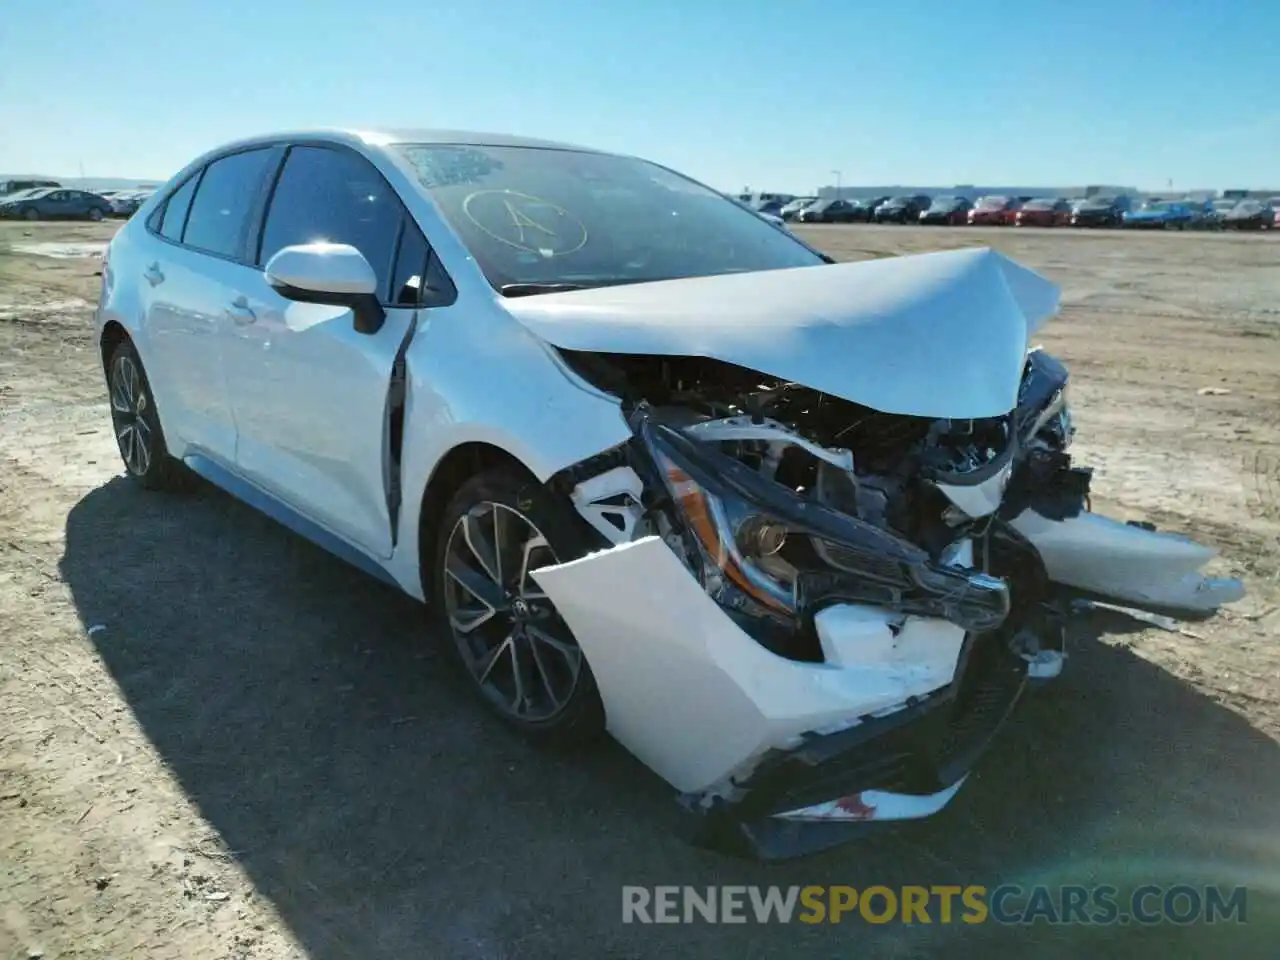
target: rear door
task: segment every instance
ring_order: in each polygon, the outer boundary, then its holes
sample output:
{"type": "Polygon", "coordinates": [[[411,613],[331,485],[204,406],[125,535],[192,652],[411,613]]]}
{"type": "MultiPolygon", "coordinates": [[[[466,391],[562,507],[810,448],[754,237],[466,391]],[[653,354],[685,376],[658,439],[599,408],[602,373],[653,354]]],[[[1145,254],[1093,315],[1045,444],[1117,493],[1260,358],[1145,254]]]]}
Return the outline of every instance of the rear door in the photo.
{"type": "Polygon", "coordinates": [[[418,294],[427,273],[428,246],[394,190],[368,160],[349,148],[328,144],[299,144],[288,149],[264,218],[253,288],[247,291],[247,310],[226,339],[228,384],[238,430],[237,471],[326,529],[377,557],[389,557],[394,546],[388,488],[393,474],[388,403],[393,366],[416,321],[418,294]],[[281,247],[319,241],[347,243],[361,251],[377,274],[387,319],[372,335],[357,332],[349,308],[287,301],[271,288],[261,270],[281,247]]]}
{"type": "Polygon", "coordinates": [[[234,328],[238,305],[257,274],[248,252],[248,241],[263,194],[267,175],[280,155],[278,148],[266,147],[229,154],[215,160],[182,183],[146,224],[153,238],[137,267],[143,272],[137,282],[145,301],[148,356],[144,357],[167,428],[178,436],[169,438],[179,456],[200,454],[229,467],[234,463],[236,432],[224,371],[224,342],[234,328]]]}

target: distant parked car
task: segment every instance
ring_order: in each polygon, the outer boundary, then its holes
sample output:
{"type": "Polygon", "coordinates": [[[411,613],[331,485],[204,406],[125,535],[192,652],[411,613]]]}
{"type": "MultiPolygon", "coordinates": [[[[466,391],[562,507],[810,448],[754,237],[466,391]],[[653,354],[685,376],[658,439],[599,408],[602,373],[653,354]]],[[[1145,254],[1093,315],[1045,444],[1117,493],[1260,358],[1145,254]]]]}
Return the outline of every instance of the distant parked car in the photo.
{"type": "Polygon", "coordinates": [[[817,201],[818,197],[799,197],[782,206],[778,215],[785,221],[790,221],[795,219],[799,213],[811,204],[817,201]]]}
{"type": "Polygon", "coordinates": [[[1199,226],[1204,229],[1222,229],[1227,214],[1238,205],[1238,201],[1227,199],[1218,199],[1207,202],[1203,216],[1199,220],[1199,226]]]}
{"type": "Polygon", "coordinates": [[[1016,197],[1000,196],[986,196],[978,199],[974,206],[967,215],[967,222],[971,225],[984,225],[1007,226],[1014,225],[1017,212],[1022,204],[1016,197]]]}
{"type": "Polygon", "coordinates": [[[919,222],[924,225],[963,225],[966,221],[967,215],[972,205],[968,198],[961,196],[943,196],[934,199],[928,208],[920,213],[918,217],[919,222]]]}
{"type": "Polygon", "coordinates": [[[816,201],[803,209],[796,218],[801,223],[825,223],[852,222],[858,218],[858,206],[855,201],[844,199],[824,199],[816,201]]]}
{"type": "Polygon", "coordinates": [[[41,188],[57,188],[62,186],[57,180],[41,179],[13,179],[0,182],[0,199],[6,199],[18,193],[41,188]]]}
{"type": "Polygon", "coordinates": [[[1196,221],[1197,213],[1191,204],[1183,201],[1150,200],[1144,203],[1136,210],[1127,211],[1122,215],[1121,224],[1128,228],[1163,229],[1186,229],[1196,221]]]}
{"type": "Polygon", "coordinates": [[[101,221],[111,213],[110,201],[99,195],[79,190],[42,188],[19,196],[0,199],[0,216],[30,220],[51,219],[85,219],[101,221]]]}
{"type": "Polygon", "coordinates": [[[1272,210],[1274,218],[1273,226],[1280,227],[1280,197],[1271,197],[1266,201],[1266,205],[1272,210]]]}
{"type": "Polygon", "coordinates": [[[851,201],[855,206],[853,213],[853,222],[870,223],[874,221],[875,210],[891,198],[887,194],[868,198],[856,198],[851,201]]]}
{"type": "Polygon", "coordinates": [[[750,208],[756,212],[766,214],[773,216],[778,216],[785,202],[778,199],[769,199],[765,200],[758,200],[749,204],[750,208]]]}
{"type": "Polygon", "coordinates": [[[1015,215],[1015,226],[1031,226],[1052,227],[1065,226],[1069,224],[1072,212],[1071,201],[1062,198],[1054,199],[1037,198],[1029,200],[1018,209],[1015,215]]]}
{"type": "Polygon", "coordinates": [[[100,195],[109,201],[111,216],[126,218],[133,215],[154,191],[148,190],[128,189],[100,191],[100,195]]]}
{"type": "Polygon", "coordinates": [[[921,194],[894,197],[882,203],[875,208],[873,218],[875,223],[885,223],[890,222],[903,224],[918,222],[920,213],[929,208],[931,204],[931,198],[926,195],[921,194]]]}
{"type": "Polygon", "coordinates": [[[1222,219],[1223,229],[1248,230],[1261,230],[1270,229],[1276,226],[1276,211],[1262,201],[1254,200],[1244,200],[1233,207],[1222,219]]]}
{"type": "Polygon", "coordinates": [[[1081,227],[1113,227],[1121,225],[1125,212],[1129,209],[1130,203],[1128,197],[1098,196],[1086,200],[1074,209],[1071,218],[1071,225],[1081,227]]]}

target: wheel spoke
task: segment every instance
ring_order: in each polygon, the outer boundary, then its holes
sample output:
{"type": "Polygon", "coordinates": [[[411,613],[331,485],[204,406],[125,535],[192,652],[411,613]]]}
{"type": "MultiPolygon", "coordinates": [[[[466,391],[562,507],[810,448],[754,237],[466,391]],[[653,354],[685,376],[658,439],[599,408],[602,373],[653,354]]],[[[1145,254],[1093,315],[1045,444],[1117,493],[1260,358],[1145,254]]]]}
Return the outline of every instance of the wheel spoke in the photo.
{"type": "Polygon", "coordinates": [[[505,598],[499,585],[480,572],[469,566],[461,559],[451,554],[447,560],[446,572],[454,582],[491,611],[495,611],[506,608],[505,598]]]}
{"type": "Polygon", "coordinates": [[[501,584],[496,554],[493,544],[488,541],[477,516],[468,513],[460,521],[463,532],[463,538],[469,550],[493,584],[497,585],[501,584]]]}
{"type": "Polygon", "coordinates": [[[512,671],[514,692],[514,698],[511,702],[511,707],[516,714],[525,713],[531,704],[526,683],[525,668],[519,655],[521,648],[527,644],[521,644],[518,639],[513,636],[509,647],[512,671]]]}
{"type": "Polygon", "coordinates": [[[118,434],[118,439],[121,453],[127,467],[133,470],[133,454],[135,438],[134,435],[135,429],[132,423],[122,426],[118,434]]]}
{"type": "Polygon", "coordinates": [[[534,535],[528,538],[523,545],[519,570],[518,579],[514,585],[520,596],[526,599],[545,599],[545,594],[538,594],[534,591],[525,590],[531,568],[531,559],[534,552],[539,549],[550,549],[545,537],[535,531],[534,535]]]}
{"type": "Polygon", "coordinates": [[[541,684],[546,693],[549,702],[560,707],[560,699],[557,695],[554,683],[547,666],[543,661],[540,644],[530,637],[529,647],[533,663],[541,680],[541,684]]]}
{"type": "Polygon", "coordinates": [[[575,676],[579,667],[582,655],[580,647],[575,644],[569,643],[554,636],[550,633],[537,625],[529,624],[526,629],[531,640],[536,644],[541,645],[554,651],[568,664],[575,676]]]}
{"type": "Polygon", "coordinates": [[[110,400],[113,411],[123,413],[132,413],[125,391],[121,376],[117,374],[113,381],[110,400]]]}
{"type": "Polygon", "coordinates": [[[134,429],[134,443],[135,451],[138,461],[138,472],[143,475],[148,471],[151,460],[151,429],[142,418],[135,420],[134,429]]]}
{"type": "Polygon", "coordinates": [[[514,632],[507,635],[501,642],[497,644],[480,660],[475,662],[475,669],[479,671],[476,675],[477,682],[483,686],[488,679],[494,668],[505,653],[509,653],[514,647],[514,632]]]}
{"type": "Polygon", "coordinates": [[[127,357],[120,360],[120,375],[121,385],[127,410],[133,412],[135,401],[135,374],[132,362],[127,357]]]}

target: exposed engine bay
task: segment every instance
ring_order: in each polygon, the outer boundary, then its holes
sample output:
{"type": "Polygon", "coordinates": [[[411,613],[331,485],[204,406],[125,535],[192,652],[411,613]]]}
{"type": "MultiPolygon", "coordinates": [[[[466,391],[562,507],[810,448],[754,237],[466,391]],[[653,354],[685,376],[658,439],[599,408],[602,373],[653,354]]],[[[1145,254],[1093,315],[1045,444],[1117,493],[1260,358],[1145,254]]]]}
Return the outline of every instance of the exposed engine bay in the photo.
{"type": "Polygon", "coordinates": [[[1086,505],[1090,472],[1072,467],[1067,451],[1073,432],[1066,403],[1067,370],[1040,350],[1028,354],[1017,409],[1006,416],[979,420],[952,420],[888,414],[718,360],[564,352],[567,360],[585,379],[623,399],[639,444],[628,460],[643,480],[628,536],[654,531],[690,560],[710,593],[762,643],[781,655],[804,660],[822,659],[810,622],[814,613],[833,602],[859,603],[944,619],[974,631],[992,631],[1015,619],[1009,581],[1018,579],[1020,615],[1043,599],[1034,553],[1006,522],[1033,504],[1058,519],[1078,514],[1086,505]]]}

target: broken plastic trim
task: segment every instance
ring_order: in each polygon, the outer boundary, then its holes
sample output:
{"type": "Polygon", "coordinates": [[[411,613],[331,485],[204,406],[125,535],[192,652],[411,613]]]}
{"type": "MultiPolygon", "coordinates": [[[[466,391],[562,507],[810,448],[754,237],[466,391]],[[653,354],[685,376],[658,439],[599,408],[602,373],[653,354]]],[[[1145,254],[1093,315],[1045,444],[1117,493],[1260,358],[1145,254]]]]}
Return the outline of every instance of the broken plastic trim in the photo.
{"type": "MultiPolygon", "coordinates": [[[[680,431],[657,420],[650,408],[641,404],[632,415],[631,424],[653,461],[655,474],[671,492],[686,531],[692,528],[702,556],[715,564],[719,556],[701,547],[711,535],[697,526],[716,522],[713,515],[689,511],[683,488],[673,490],[669,462],[702,491],[721,501],[740,501],[782,523],[797,533],[824,540],[841,548],[843,558],[854,570],[801,573],[795,598],[795,610],[808,617],[830,602],[867,603],[914,615],[943,618],[969,631],[995,630],[1010,613],[1009,591],[1004,582],[988,575],[934,564],[927,552],[883,529],[799,496],[734,459],[686,437],[680,431]]],[[[722,571],[741,587],[733,572],[722,571]]],[[[716,539],[733,541],[721,532],[716,539]]]]}

